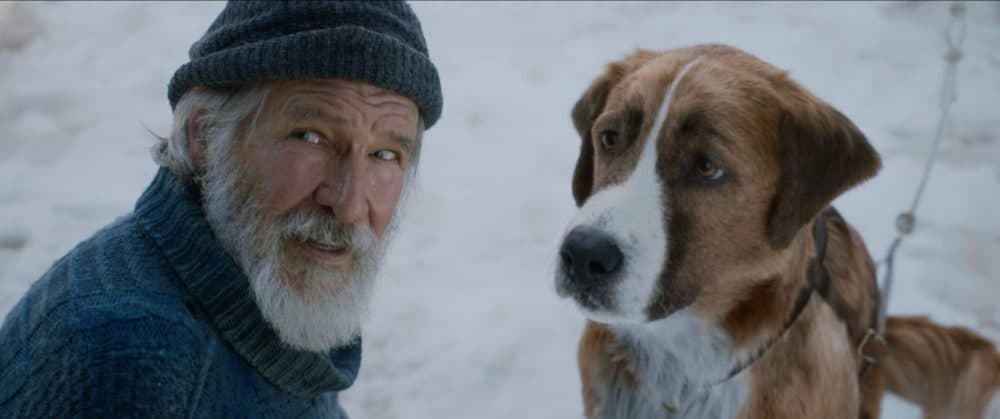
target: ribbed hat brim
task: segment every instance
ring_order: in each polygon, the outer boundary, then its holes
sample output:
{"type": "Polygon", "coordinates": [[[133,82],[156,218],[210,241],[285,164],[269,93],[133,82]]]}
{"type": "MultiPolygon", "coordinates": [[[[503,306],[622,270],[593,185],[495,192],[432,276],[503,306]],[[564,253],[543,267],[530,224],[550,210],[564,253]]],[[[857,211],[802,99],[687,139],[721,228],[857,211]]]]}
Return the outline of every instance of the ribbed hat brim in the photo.
{"type": "Polygon", "coordinates": [[[168,89],[168,98],[173,109],[187,90],[196,85],[220,88],[291,79],[332,78],[362,81],[387,89],[411,98],[417,104],[426,127],[430,128],[440,117],[442,109],[441,95],[432,93],[442,91],[436,69],[425,55],[390,37],[359,26],[343,26],[295,33],[222,50],[196,58],[180,67],[171,79],[168,89]]]}

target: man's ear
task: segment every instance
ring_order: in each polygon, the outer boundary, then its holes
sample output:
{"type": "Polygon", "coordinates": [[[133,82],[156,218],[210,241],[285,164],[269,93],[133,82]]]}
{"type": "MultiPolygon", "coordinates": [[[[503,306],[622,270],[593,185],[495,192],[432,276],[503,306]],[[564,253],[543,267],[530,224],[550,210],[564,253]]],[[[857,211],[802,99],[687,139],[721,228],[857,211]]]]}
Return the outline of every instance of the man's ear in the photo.
{"type": "MultiPolygon", "coordinates": [[[[780,177],[777,195],[772,205],[768,227],[768,236],[773,248],[782,248],[788,245],[797,232],[844,191],[875,175],[881,165],[879,155],[860,131],[848,118],[834,108],[809,94],[800,91],[800,95],[783,104],[783,113],[778,135],[780,177]]],[[[794,91],[802,89],[796,86],[788,87],[794,91]]]]}
{"type": "Polygon", "coordinates": [[[612,83],[607,74],[603,75],[595,81],[575,104],[572,111],[572,119],[575,127],[581,139],[581,146],[573,177],[572,192],[578,207],[582,206],[592,192],[594,163],[594,153],[591,135],[591,128],[595,119],[599,115],[605,104],[612,83]]]}
{"type": "Polygon", "coordinates": [[[207,134],[208,128],[204,122],[205,110],[198,109],[192,113],[185,122],[185,127],[187,138],[187,147],[192,166],[196,173],[203,173],[205,164],[206,145],[205,140],[207,134]]]}

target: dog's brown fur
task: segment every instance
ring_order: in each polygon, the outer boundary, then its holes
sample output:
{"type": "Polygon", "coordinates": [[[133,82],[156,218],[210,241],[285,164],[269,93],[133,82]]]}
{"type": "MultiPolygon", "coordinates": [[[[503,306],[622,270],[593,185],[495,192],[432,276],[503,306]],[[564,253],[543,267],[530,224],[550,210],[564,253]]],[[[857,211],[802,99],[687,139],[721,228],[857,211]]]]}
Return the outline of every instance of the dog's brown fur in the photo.
{"type": "MultiPolygon", "coordinates": [[[[636,146],[613,156],[595,152],[595,135],[613,128],[629,141],[639,141],[652,127],[652,118],[679,68],[696,57],[707,57],[690,73],[671,104],[671,115],[661,132],[657,172],[671,188],[670,237],[683,244],[666,250],[672,267],[660,277],[658,299],[646,310],[652,321],[689,306],[701,318],[713,320],[738,348],[757,348],[768,338],[779,335],[805,279],[806,267],[814,255],[811,225],[819,212],[844,191],[875,174],[880,165],[878,156],[858,128],[837,111],[787,77],[786,73],[745,53],[729,47],[713,45],[656,53],[642,50],[608,66],[575,106],[571,115],[583,142],[573,179],[573,197],[582,206],[593,192],[622,181],[639,159],[636,146]],[[711,193],[685,186],[682,179],[672,175],[703,142],[730,139],[726,145],[713,150],[739,177],[711,193]]],[[[815,294],[790,329],[748,368],[749,389],[739,413],[741,418],[877,418],[884,388],[923,406],[929,418],[976,418],[1000,384],[1000,362],[991,343],[964,329],[943,327],[922,319],[889,318],[886,334],[891,351],[859,384],[858,374],[862,361],[840,318],[815,294]]],[[[832,278],[833,292],[846,304],[849,322],[867,330],[878,299],[873,262],[859,234],[839,216],[828,220],[829,239],[825,266],[832,278]]],[[[623,376],[630,391],[643,384],[613,331],[607,326],[589,321],[579,345],[579,361],[586,415],[592,418],[612,376],[623,376]]],[[[677,408],[664,405],[665,415],[677,408]]]]}
{"type": "Polygon", "coordinates": [[[1000,384],[1000,356],[993,344],[970,330],[960,327],[947,327],[936,324],[924,317],[889,317],[887,324],[886,336],[889,351],[884,360],[877,366],[876,371],[884,377],[886,389],[910,401],[923,407],[926,419],[967,419],[980,418],[990,397],[996,397],[1000,384]]]}

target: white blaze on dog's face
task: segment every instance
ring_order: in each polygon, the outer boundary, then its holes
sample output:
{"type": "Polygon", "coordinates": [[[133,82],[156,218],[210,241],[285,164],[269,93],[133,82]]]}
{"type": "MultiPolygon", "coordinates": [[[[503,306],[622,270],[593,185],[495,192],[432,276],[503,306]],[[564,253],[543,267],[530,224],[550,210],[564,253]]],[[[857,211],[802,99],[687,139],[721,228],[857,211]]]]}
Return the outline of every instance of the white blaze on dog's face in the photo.
{"type": "Polygon", "coordinates": [[[788,289],[782,285],[800,278],[798,273],[783,272],[799,231],[840,192],[875,173],[879,159],[859,131],[846,118],[787,78],[784,72],[736,49],[718,46],[704,46],[658,53],[642,51],[609,66],[574,107],[573,118],[583,141],[572,188],[580,210],[568,226],[560,250],[556,279],[558,295],[573,298],[589,318],[604,323],[634,323],[658,320],[689,306],[701,317],[738,323],[774,316],[780,320],[782,313],[766,307],[740,307],[741,303],[770,300],[788,289]]]}
{"type": "MultiPolygon", "coordinates": [[[[664,226],[669,214],[665,201],[664,185],[656,170],[658,137],[669,111],[673,95],[684,75],[699,60],[695,59],[684,66],[667,91],[656,115],[653,126],[640,148],[638,160],[630,174],[622,183],[608,187],[591,196],[570,223],[567,232],[577,232],[574,236],[599,235],[603,237],[580,237],[581,242],[604,239],[622,252],[621,261],[609,261],[623,266],[606,268],[611,275],[619,277],[608,289],[600,293],[582,294],[581,304],[595,319],[611,322],[623,319],[645,319],[645,309],[654,293],[656,280],[664,266],[668,239],[664,226]]],[[[603,130],[596,135],[605,151],[611,152],[615,147],[619,147],[617,131],[603,130]]],[[[561,255],[566,269],[575,269],[573,258],[585,258],[589,256],[576,253],[565,245],[561,255]]],[[[571,285],[564,278],[557,286],[560,294],[566,294],[571,285]]],[[[590,269],[587,265],[595,261],[578,262],[579,268],[590,269]]],[[[593,249],[599,253],[606,249],[593,249]]],[[[598,282],[604,278],[593,278],[598,282]]],[[[584,242],[580,247],[588,247],[584,242]]],[[[587,248],[577,252],[587,252],[587,248]]],[[[582,276],[588,273],[578,272],[582,276]]]]}

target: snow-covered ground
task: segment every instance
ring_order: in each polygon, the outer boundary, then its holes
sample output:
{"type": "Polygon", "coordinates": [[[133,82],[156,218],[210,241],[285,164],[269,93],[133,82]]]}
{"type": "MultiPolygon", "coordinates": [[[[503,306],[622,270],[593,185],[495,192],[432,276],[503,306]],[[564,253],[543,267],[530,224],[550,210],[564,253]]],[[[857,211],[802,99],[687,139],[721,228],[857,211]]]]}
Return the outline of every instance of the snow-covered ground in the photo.
{"type": "MultiPolygon", "coordinates": [[[[937,122],[948,3],[766,3],[762,4],[672,3],[419,3],[414,5],[444,83],[445,108],[442,120],[427,134],[417,196],[385,270],[371,322],[365,329],[365,357],[359,382],[342,397],[347,408],[356,418],[578,418],[582,413],[574,347],[584,320],[570,304],[555,297],[551,275],[558,237],[574,210],[569,187],[578,141],[568,118],[570,107],[605,63],[640,47],[658,49],[708,42],[730,43],[791,71],[791,75],[852,118],[883,155],[885,167],[878,177],[837,200],[838,207],[863,234],[871,250],[880,256],[893,236],[894,215],[909,203],[937,122]]],[[[27,288],[56,259],[82,239],[129,210],[156,170],[148,153],[153,133],[167,134],[170,120],[165,84],[223,4],[221,3],[0,3],[0,315],[5,314],[27,288]]],[[[970,2],[964,60],[960,64],[958,98],[935,171],[919,213],[918,227],[897,256],[898,273],[890,313],[924,313],[943,323],[968,326],[1000,342],[1000,178],[1000,5],[970,2]]],[[[916,408],[890,397],[883,418],[918,418],[916,408]]]]}

